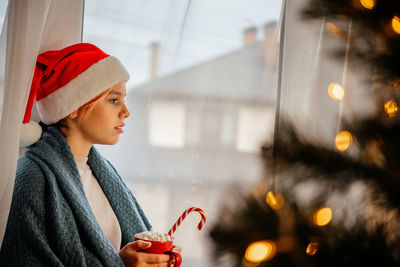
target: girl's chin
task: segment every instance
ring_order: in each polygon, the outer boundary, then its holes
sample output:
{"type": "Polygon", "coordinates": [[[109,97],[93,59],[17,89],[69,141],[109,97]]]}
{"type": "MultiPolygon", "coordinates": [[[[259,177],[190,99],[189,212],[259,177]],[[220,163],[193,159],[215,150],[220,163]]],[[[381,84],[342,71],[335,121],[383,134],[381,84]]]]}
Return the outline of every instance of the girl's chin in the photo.
{"type": "Polygon", "coordinates": [[[116,136],[118,137],[108,140],[102,140],[102,141],[97,143],[97,144],[104,145],[116,145],[114,144],[118,143],[119,139],[119,136],[116,136]]]}

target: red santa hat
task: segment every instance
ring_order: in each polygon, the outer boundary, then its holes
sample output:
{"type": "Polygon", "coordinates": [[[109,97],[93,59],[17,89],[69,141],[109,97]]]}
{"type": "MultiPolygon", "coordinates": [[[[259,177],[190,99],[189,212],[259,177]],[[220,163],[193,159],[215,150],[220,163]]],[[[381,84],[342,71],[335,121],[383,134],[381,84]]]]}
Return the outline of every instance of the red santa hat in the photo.
{"type": "Polygon", "coordinates": [[[22,132],[20,140],[20,146],[28,146],[36,142],[41,137],[41,127],[37,124],[30,121],[32,107],[35,96],[37,107],[41,121],[46,124],[52,124],[57,122],[66,117],[71,113],[76,110],[113,85],[123,81],[129,81],[129,74],[118,59],[105,53],[94,45],[87,43],[78,43],[59,50],[55,50],[44,52],[38,56],[31,87],[30,93],[24,118],[22,132]]]}

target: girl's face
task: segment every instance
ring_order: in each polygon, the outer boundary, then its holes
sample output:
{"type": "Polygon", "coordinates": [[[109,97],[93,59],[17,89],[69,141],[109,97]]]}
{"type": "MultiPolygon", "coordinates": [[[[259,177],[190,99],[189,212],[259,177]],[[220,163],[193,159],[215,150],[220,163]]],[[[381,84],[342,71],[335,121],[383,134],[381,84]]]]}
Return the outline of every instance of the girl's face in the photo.
{"type": "Polygon", "coordinates": [[[125,104],[126,89],[124,81],[112,86],[108,95],[95,105],[91,113],[86,117],[81,119],[77,124],[77,128],[83,138],[88,142],[92,144],[107,144],[111,145],[116,143],[119,139],[119,135],[123,132],[122,128],[125,124],[124,121],[130,114],[125,104]]]}

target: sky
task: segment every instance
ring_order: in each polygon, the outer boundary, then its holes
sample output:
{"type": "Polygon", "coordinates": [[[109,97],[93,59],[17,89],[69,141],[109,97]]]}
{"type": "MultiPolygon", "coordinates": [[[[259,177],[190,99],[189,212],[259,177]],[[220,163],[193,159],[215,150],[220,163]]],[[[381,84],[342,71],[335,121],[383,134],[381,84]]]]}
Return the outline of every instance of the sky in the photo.
{"type": "Polygon", "coordinates": [[[159,68],[160,76],[186,68],[239,49],[242,45],[243,31],[247,26],[256,26],[258,30],[258,38],[261,39],[263,34],[263,27],[267,22],[279,20],[281,10],[281,0],[163,0],[117,0],[113,1],[103,0],[86,0],[85,5],[84,34],[84,41],[96,44],[107,52],[118,57],[128,69],[131,77],[128,87],[147,82],[150,77],[150,44],[157,41],[160,45],[159,68]]]}

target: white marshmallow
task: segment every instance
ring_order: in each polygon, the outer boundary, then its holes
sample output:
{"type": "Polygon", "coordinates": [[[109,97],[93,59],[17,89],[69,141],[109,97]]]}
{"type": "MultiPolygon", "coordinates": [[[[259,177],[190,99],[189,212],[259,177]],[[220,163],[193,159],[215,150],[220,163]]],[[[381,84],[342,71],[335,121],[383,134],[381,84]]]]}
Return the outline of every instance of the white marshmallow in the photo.
{"type": "Polygon", "coordinates": [[[160,233],[158,232],[154,232],[151,230],[149,231],[148,231],[140,233],[137,234],[137,237],[143,239],[151,241],[160,241],[164,242],[166,241],[170,241],[173,239],[167,234],[160,233]]]}

